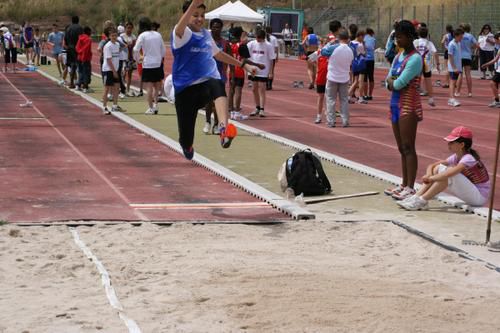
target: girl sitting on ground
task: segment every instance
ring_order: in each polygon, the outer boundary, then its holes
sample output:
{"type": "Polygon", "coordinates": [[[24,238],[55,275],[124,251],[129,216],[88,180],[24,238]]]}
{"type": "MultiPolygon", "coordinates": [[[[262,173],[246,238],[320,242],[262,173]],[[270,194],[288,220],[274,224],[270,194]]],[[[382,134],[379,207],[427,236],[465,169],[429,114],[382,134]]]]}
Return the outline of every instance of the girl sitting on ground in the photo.
{"type": "Polygon", "coordinates": [[[467,204],[473,206],[481,206],[485,205],[488,199],[491,186],[488,173],[477,152],[472,148],[472,133],[467,127],[459,126],[452,130],[450,134],[444,138],[448,143],[448,148],[453,154],[445,160],[438,161],[428,166],[425,174],[422,179],[423,185],[415,195],[405,200],[398,202],[400,206],[408,210],[421,210],[428,209],[428,201],[438,194],[446,190],[462,200],[467,204]]]}

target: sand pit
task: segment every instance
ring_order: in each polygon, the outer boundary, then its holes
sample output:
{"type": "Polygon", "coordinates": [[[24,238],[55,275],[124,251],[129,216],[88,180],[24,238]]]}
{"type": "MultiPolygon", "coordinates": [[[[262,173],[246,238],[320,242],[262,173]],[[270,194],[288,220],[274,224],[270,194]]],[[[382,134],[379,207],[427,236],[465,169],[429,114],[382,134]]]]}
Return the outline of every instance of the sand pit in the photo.
{"type": "MultiPolygon", "coordinates": [[[[497,315],[500,304],[500,275],[478,262],[469,261],[429,243],[391,224],[382,222],[342,223],[327,222],[297,222],[270,226],[180,224],[166,227],[147,224],[137,227],[126,225],[78,227],[80,237],[107,268],[118,296],[128,315],[135,320],[143,332],[469,332],[473,331],[496,332],[500,331],[500,319],[497,315]]],[[[74,243],[72,236],[66,227],[41,227],[21,228],[7,225],[0,228],[0,332],[127,332],[126,327],[108,303],[97,270],[74,243]]]]}

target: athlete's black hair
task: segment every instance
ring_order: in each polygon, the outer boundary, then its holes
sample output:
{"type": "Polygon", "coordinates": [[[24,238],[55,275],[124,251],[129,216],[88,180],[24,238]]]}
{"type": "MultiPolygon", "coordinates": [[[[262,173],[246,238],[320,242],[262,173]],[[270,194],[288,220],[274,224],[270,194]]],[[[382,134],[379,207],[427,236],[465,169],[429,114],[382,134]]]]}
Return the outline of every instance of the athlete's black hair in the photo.
{"type": "Polygon", "coordinates": [[[464,151],[470,154],[478,161],[480,160],[480,155],[475,150],[471,148],[472,146],[472,139],[468,138],[459,137],[459,138],[455,140],[455,142],[464,143],[464,151]]]}
{"type": "MultiPolygon", "coordinates": [[[[182,8],[184,14],[188,9],[192,2],[192,0],[186,0],[183,5],[182,8]]],[[[200,8],[201,8],[205,10],[206,8],[207,7],[203,4],[202,4],[197,7],[200,8]]]]}
{"type": "Polygon", "coordinates": [[[147,17],[143,17],[139,19],[139,34],[145,31],[150,31],[152,28],[152,24],[151,20],[147,17]]]}
{"type": "Polygon", "coordinates": [[[445,30],[446,28],[447,33],[449,33],[453,34],[454,30],[452,25],[451,24],[447,24],[445,30]]]}
{"type": "Polygon", "coordinates": [[[427,38],[428,36],[428,28],[426,27],[420,27],[418,31],[418,34],[420,38],[427,38]]]}
{"type": "Polygon", "coordinates": [[[266,35],[266,32],[262,29],[258,29],[256,32],[256,38],[263,39],[265,39],[266,35]]]}
{"type": "Polygon", "coordinates": [[[340,21],[336,20],[334,20],[329,23],[329,29],[332,33],[336,33],[341,27],[342,26],[340,21]]]}
{"type": "Polygon", "coordinates": [[[405,35],[411,40],[417,39],[417,34],[416,30],[414,26],[410,21],[406,20],[401,20],[396,26],[395,30],[397,34],[398,33],[405,35]]]}
{"type": "Polygon", "coordinates": [[[83,29],[84,34],[88,35],[90,36],[92,32],[91,28],[89,26],[85,26],[83,29]]]}
{"type": "Polygon", "coordinates": [[[217,23],[221,25],[221,29],[223,26],[223,22],[222,20],[218,18],[215,18],[211,20],[209,25],[210,29],[214,26],[213,25],[217,23]]]}

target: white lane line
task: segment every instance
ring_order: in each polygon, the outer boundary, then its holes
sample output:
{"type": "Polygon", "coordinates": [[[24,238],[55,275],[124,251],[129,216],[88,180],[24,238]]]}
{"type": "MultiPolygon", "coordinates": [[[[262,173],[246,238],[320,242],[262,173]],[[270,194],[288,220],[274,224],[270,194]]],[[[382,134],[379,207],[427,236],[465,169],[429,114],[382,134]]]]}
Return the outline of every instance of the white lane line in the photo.
{"type": "Polygon", "coordinates": [[[105,290],[109,303],[113,308],[117,310],[120,317],[127,327],[129,333],[141,333],[140,328],[134,320],[127,316],[122,305],[119,300],[113,287],[109,274],[106,269],[102,263],[92,252],[80,238],[76,228],[69,228],[69,230],[73,236],[75,243],[82,251],[87,257],[90,260],[94,263],[101,276],[102,285],[104,286],[105,290]]]}
{"type": "Polygon", "coordinates": [[[0,117],[0,120],[44,120],[47,118],[41,117],[0,117]]]}
{"type": "Polygon", "coordinates": [[[249,203],[241,202],[235,203],[159,203],[137,204],[130,204],[130,206],[136,209],[201,209],[224,208],[228,209],[249,208],[256,208],[269,207],[270,205],[265,202],[247,202],[249,203]]]}

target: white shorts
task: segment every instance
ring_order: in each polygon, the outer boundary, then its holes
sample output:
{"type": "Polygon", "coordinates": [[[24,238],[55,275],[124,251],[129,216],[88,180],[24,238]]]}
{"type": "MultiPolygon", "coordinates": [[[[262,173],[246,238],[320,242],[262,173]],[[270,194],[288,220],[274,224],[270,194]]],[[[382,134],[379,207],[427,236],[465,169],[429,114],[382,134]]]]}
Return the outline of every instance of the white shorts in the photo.
{"type": "MultiPolygon", "coordinates": [[[[467,204],[473,206],[483,206],[487,202],[487,198],[483,197],[476,186],[466,177],[461,173],[456,175],[448,178],[448,186],[447,191],[462,200],[467,204]]],[[[448,167],[442,164],[438,165],[438,173],[444,172],[448,167]]]]}

